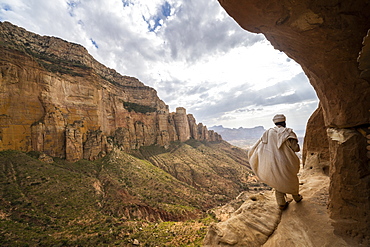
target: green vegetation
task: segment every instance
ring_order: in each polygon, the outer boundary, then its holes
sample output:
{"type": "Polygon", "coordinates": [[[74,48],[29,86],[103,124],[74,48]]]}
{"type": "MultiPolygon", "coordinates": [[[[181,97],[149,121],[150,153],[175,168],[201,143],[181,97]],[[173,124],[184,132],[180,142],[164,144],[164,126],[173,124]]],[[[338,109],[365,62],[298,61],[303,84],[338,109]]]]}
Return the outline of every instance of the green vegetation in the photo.
{"type": "Polygon", "coordinates": [[[91,69],[91,68],[83,64],[79,61],[74,61],[63,59],[52,54],[41,53],[37,52],[37,53],[28,48],[25,48],[26,53],[27,53],[36,59],[36,60],[39,64],[50,72],[57,73],[65,74],[69,74],[73,76],[77,76],[81,77],[85,76],[81,73],[76,72],[76,68],[82,69],[83,70],[87,70],[91,69]]]}
{"type": "MultiPolygon", "coordinates": [[[[140,89],[148,89],[148,87],[144,85],[140,86],[133,86],[126,84],[123,82],[120,83],[120,82],[107,78],[107,77],[100,74],[99,73],[100,78],[111,83],[112,84],[119,87],[123,88],[140,89]]],[[[126,77],[127,79],[127,76],[123,76],[124,78],[126,77]]]]}
{"type": "Polygon", "coordinates": [[[205,235],[209,224],[215,220],[205,214],[201,207],[202,194],[190,186],[177,180],[167,173],[148,162],[124,153],[115,153],[101,160],[94,162],[83,160],[75,163],[71,163],[61,159],[57,159],[51,164],[44,163],[36,159],[40,154],[36,152],[25,153],[14,151],[2,151],[0,155],[0,246],[129,246],[136,239],[144,246],[200,246],[205,235]],[[188,196],[184,195],[184,191],[189,192],[188,196]]]}
{"type": "Polygon", "coordinates": [[[190,140],[185,143],[175,142],[167,149],[157,146],[143,147],[139,150],[134,150],[132,154],[116,151],[99,160],[93,161],[82,160],[72,163],[56,157],[51,165],[38,160],[41,153],[33,151],[26,153],[11,151],[0,152],[0,246],[131,246],[134,240],[139,241],[140,246],[201,246],[209,225],[216,220],[206,213],[209,209],[235,198],[246,186],[245,179],[250,172],[244,151],[236,148],[224,142],[212,143],[190,140]]]}
{"type": "Polygon", "coordinates": [[[100,75],[100,76],[103,80],[107,81],[116,86],[122,87],[123,86],[119,83],[113,80],[107,78],[107,77],[100,75]]]}
{"type": "Polygon", "coordinates": [[[81,61],[64,59],[53,54],[49,54],[45,52],[36,52],[31,49],[31,46],[28,42],[24,43],[11,41],[13,37],[6,41],[4,40],[0,40],[0,46],[25,53],[33,57],[37,62],[41,66],[50,72],[64,74],[70,74],[68,75],[83,77],[86,70],[90,70],[91,68],[79,62],[81,61]]]}
{"type": "MultiPolygon", "coordinates": [[[[249,164],[247,160],[247,155],[246,151],[232,146],[225,142],[217,142],[213,143],[207,142],[202,142],[192,139],[184,143],[180,142],[174,142],[167,151],[164,148],[156,146],[142,147],[140,150],[140,156],[166,171],[179,180],[197,187],[197,189],[203,192],[203,198],[209,197],[213,199],[203,201],[203,203],[208,203],[213,205],[227,202],[233,199],[242,191],[247,188],[248,175],[251,171],[249,164]]],[[[140,157],[138,153],[134,155],[140,157]]]]}
{"type": "Polygon", "coordinates": [[[129,112],[134,111],[138,113],[144,113],[142,114],[153,112],[157,111],[155,110],[157,109],[149,106],[141,105],[136,103],[128,102],[123,102],[124,108],[128,110],[129,112]]]}

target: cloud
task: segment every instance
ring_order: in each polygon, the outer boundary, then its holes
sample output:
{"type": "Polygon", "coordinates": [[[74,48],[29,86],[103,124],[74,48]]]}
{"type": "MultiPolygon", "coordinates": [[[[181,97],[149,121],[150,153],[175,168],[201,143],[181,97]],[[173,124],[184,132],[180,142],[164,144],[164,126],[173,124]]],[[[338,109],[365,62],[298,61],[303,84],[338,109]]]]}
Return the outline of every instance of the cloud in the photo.
{"type": "MultiPolygon", "coordinates": [[[[255,117],[255,115],[264,111],[266,112],[271,112],[271,108],[282,109],[287,112],[288,105],[299,112],[298,106],[300,108],[304,106],[305,114],[308,115],[316,109],[317,105],[317,97],[312,87],[309,83],[306,76],[302,72],[289,80],[285,80],[259,90],[255,90],[251,85],[246,84],[231,88],[229,91],[219,94],[223,97],[216,99],[211,97],[207,99],[211,102],[202,102],[201,105],[195,105],[189,109],[196,117],[199,116],[207,122],[210,121],[221,121],[232,115],[237,116],[243,115],[246,117],[255,117]],[[310,105],[309,112],[307,112],[307,104],[310,105]]],[[[304,120],[307,120],[305,116],[304,120]]]]}
{"type": "Polygon", "coordinates": [[[175,17],[165,24],[166,27],[161,34],[163,38],[170,47],[172,59],[180,59],[189,63],[195,62],[202,57],[212,54],[223,54],[238,46],[248,46],[263,40],[263,36],[245,32],[229,17],[216,1],[184,1],[179,7],[175,17]]]}
{"type": "Polygon", "coordinates": [[[255,101],[256,105],[265,106],[277,105],[282,104],[293,104],[298,102],[317,99],[317,97],[313,89],[303,72],[289,80],[283,81],[259,91],[258,93],[261,95],[260,100],[256,102],[255,101]]]}
{"type": "Polygon", "coordinates": [[[154,0],[150,1],[126,0],[2,0],[0,4],[0,20],[7,20],[30,31],[43,35],[57,36],[68,41],[81,44],[100,62],[124,75],[134,76],[147,85],[156,89],[160,98],[166,102],[172,110],[180,106],[185,107],[188,113],[192,113],[198,121],[213,125],[223,124],[228,127],[254,127],[245,125],[267,121],[276,109],[301,116],[305,122],[317,104],[317,97],[299,65],[282,53],[273,49],[263,35],[246,32],[222,9],[217,1],[199,0],[154,0]]]}
{"type": "Polygon", "coordinates": [[[179,80],[163,83],[165,86],[158,88],[166,90],[164,101],[173,106],[183,106],[187,109],[188,113],[192,113],[197,120],[211,126],[219,124],[230,127],[253,127],[256,125],[266,125],[270,124],[271,115],[281,112],[288,114],[295,118],[299,115],[299,120],[295,121],[296,125],[299,129],[303,129],[307,120],[309,115],[317,108],[317,97],[305,74],[301,72],[289,79],[276,82],[264,87],[257,87],[252,83],[245,83],[234,86],[232,82],[227,82],[216,84],[203,81],[197,85],[191,86],[191,83],[179,80]]]}

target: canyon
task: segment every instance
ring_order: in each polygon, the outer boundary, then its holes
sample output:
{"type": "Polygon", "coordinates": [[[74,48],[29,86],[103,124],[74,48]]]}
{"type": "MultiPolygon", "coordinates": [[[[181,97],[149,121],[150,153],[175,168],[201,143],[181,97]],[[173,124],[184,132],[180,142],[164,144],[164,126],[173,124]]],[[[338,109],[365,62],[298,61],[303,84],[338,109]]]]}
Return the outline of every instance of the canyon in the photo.
{"type": "MultiPolygon", "coordinates": [[[[209,224],[215,220],[208,210],[233,199],[241,192],[248,189],[251,174],[246,151],[229,144],[216,132],[197,122],[193,115],[187,113],[185,108],[178,107],[175,112],[169,112],[169,107],[157,96],[157,92],[135,78],[123,76],[99,63],[81,46],[53,37],[41,36],[27,31],[8,22],[0,22],[0,242],[1,246],[25,245],[30,246],[62,245],[67,246],[87,246],[147,244],[178,246],[184,243],[195,244],[202,242],[209,224]]],[[[263,187],[257,181],[252,186],[263,187]]]]}
{"type": "Polygon", "coordinates": [[[40,151],[50,156],[64,158],[70,161],[77,161],[81,159],[93,160],[103,157],[115,148],[126,151],[138,149],[142,146],[158,145],[165,147],[173,141],[179,141],[183,142],[190,139],[205,141],[221,141],[222,137],[201,123],[197,124],[192,114],[187,114],[185,108],[178,107],[175,113],[169,112],[169,108],[163,101],[159,99],[155,90],[145,85],[135,78],[123,76],[99,63],[82,46],[67,42],[59,38],[42,36],[30,32],[3,21],[0,25],[0,143],[0,150],[40,151]]]}
{"type": "MultiPolygon", "coordinates": [[[[183,213],[189,218],[237,196],[247,185],[251,176],[244,152],[226,144],[216,132],[209,130],[183,108],[178,108],[175,113],[170,113],[166,104],[157,97],[156,91],[134,78],[121,75],[94,60],[83,47],[52,37],[39,36],[4,21],[0,26],[0,150],[36,151],[42,154],[46,161],[61,158],[71,162],[91,162],[106,158],[105,164],[85,163],[82,169],[80,163],[55,165],[74,177],[80,171],[94,188],[91,198],[97,198],[95,206],[109,215],[130,218],[180,220],[183,213]],[[169,193],[170,185],[158,182],[151,185],[165,188],[164,192],[155,196],[139,186],[142,181],[128,180],[127,175],[133,174],[146,166],[149,162],[167,173],[157,181],[172,181],[179,189],[175,197],[169,193]],[[128,164],[136,164],[127,171],[116,173],[104,169],[122,167],[128,164]],[[208,165],[195,168],[195,157],[208,165]],[[211,166],[220,159],[229,166],[211,166]],[[170,212],[177,203],[182,205],[175,214],[170,212]],[[183,204],[178,196],[182,191],[187,196],[183,204]],[[187,208],[195,203],[203,205],[201,209],[187,208]],[[151,196],[156,198],[156,204],[150,201],[151,196]],[[132,203],[121,207],[122,201],[132,203]],[[203,153],[208,157],[202,161],[203,153]],[[91,167],[91,171],[82,170],[91,167]]],[[[227,215],[221,222],[210,225],[204,242],[204,246],[297,246],[296,242],[306,246],[368,246],[370,242],[370,148],[370,73],[370,40],[369,35],[370,4],[363,0],[349,2],[338,0],[329,1],[227,0],[219,0],[220,4],[241,27],[251,32],[264,34],[275,48],[285,53],[301,65],[320,99],[320,105],[308,121],[302,154],[301,190],[304,198],[301,204],[293,204],[284,212],[277,211],[271,191],[245,193],[233,209],[224,209],[227,215]]],[[[47,207],[26,193],[37,186],[53,186],[60,178],[50,179],[49,171],[56,168],[16,153],[11,156],[20,162],[9,161],[4,152],[2,158],[4,186],[13,186],[19,195],[14,201],[0,201],[6,210],[0,211],[0,218],[7,220],[14,211],[18,222],[56,226],[57,216],[36,220],[30,207],[37,208],[47,207]],[[42,176],[22,163],[23,159],[33,164],[35,168],[44,172],[42,176]]],[[[121,218],[110,219],[103,215],[104,222],[115,222],[113,230],[119,232],[121,218]]],[[[88,220],[79,219],[78,224],[89,227],[88,220]]],[[[28,230],[29,225],[23,224],[21,229],[28,230]]],[[[154,177],[146,174],[149,182],[154,177]]]]}

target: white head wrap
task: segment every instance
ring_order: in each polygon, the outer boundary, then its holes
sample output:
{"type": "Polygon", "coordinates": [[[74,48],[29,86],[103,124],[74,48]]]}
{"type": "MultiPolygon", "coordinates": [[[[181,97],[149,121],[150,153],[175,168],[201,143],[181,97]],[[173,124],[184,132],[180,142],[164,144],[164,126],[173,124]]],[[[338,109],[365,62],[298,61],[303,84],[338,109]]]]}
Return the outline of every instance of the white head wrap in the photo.
{"type": "Polygon", "coordinates": [[[273,117],[273,122],[276,123],[280,122],[284,122],[286,121],[286,117],[282,114],[278,114],[273,117]]]}

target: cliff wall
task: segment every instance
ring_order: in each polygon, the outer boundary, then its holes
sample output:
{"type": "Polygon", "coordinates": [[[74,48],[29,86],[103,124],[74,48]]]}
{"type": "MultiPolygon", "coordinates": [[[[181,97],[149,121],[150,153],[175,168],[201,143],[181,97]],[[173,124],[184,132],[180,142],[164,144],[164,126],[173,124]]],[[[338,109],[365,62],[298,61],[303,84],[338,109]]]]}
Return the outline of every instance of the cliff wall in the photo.
{"type": "Polygon", "coordinates": [[[245,29],[252,32],[263,33],[276,49],[284,52],[300,64],[308,77],[320,100],[320,108],[309,121],[306,134],[304,155],[306,164],[312,161],[316,164],[323,164],[328,161],[330,181],[328,207],[337,234],[347,237],[348,241],[355,239],[359,244],[368,245],[370,241],[370,217],[369,213],[370,205],[370,171],[369,160],[370,156],[368,151],[370,118],[369,110],[370,100],[370,78],[369,74],[370,64],[370,41],[367,34],[370,27],[370,6],[368,1],[361,0],[348,2],[340,0],[332,1],[301,1],[259,0],[255,1],[235,0],[218,0],[228,13],[232,17],[245,29]],[[321,161],[314,158],[320,157],[321,161]]]}
{"type": "Polygon", "coordinates": [[[3,21],[0,25],[0,150],[41,151],[51,156],[65,158],[70,161],[75,161],[81,159],[93,160],[103,156],[115,147],[125,151],[155,144],[167,147],[171,141],[185,141],[191,138],[204,141],[221,141],[221,136],[211,131],[201,124],[197,124],[193,116],[186,114],[185,108],[178,108],[175,113],[170,113],[167,105],[159,99],[155,90],[145,85],[135,78],[123,76],[99,63],[90,55],[84,47],[53,37],[40,36],[3,21]]]}

